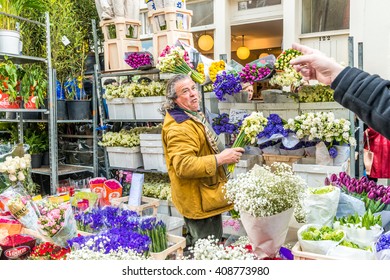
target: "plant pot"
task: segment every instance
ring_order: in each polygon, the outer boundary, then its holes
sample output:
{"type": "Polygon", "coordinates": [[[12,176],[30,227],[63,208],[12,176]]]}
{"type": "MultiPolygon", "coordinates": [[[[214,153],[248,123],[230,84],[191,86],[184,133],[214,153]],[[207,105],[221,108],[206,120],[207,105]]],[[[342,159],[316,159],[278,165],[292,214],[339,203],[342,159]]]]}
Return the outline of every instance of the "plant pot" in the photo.
{"type": "MultiPolygon", "coordinates": [[[[85,61],[86,69],[85,74],[89,75],[93,74],[94,70],[94,66],[96,63],[95,54],[96,53],[92,52],[88,54],[85,61]]],[[[103,71],[104,71],[104,53],[100,53],[99,56],[99,62],[100,70],[103,71]]]]}
{"type": "Polygon", "coordinates": [[[81,120],[90,119],[92,118],[91,109],[91,100],[66,100],[66,105],[68,113],[68,116],[69,120],[81,120]]]}
{"type": "Polygon", "coordinates": [[[37,154],[31,154],[31,167],[34,168],[40,168],[42,165],[42,158],[43,154],[41,153],[37,154]]]}
{"type": "Polygon", "coordinates": [[[3,53],[16,54],[20,54],[21,48],[20,49],[21,44],[20,39],[20,33],[16,31],[10,30],[0,30],[0,52],[3,53]]]}
{"type": "Polygon", "coordinates": [[[14,102],[9,102],[9,94],[3,93],[0,90],[0,108],[7,109],[19,109],[20,107],[20,102],[21,101],[17,100],[14,102]]]}
{"type": "Polygon", "coordinates": [[[49,154],[49,152],[47,151],[43,153],[42,160],[42,165],[46,166],[50,165],[49,154]]]}
{"type": "MultiPolygon", "coordinates": [[[[66,100],[63,100],[57,99],[57,120],[67,120],[68,118],[68,116],[66,104],[66,100]]],[[[48,100],[46,99],[44,100],[45,108],[49,108],[48,105],[48,100]]],[[[42,114],[42,119],[48,119],[48,114],[42,114]]]]}

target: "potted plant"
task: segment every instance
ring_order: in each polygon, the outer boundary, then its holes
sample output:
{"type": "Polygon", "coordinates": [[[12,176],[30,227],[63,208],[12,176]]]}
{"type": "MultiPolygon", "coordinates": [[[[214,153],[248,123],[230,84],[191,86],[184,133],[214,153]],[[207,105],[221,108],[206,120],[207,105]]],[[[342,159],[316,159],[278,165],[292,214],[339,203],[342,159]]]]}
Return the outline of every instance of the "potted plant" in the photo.
{"type": "Polygon", "coordinates": [[[20,107],[20,95],[19,91],[20,87],[20,81],[24,74],[24,71],[22,67],[15,64],[10,60],[6,56],[4,62],[0,62],[0,108],[16,109],[20,107]]]}
{"type": "Polygon", "coordinates": [[[47,149],[47,141],[46,137],[44,133],[41,133],[32,127],[27,129],[26,130],[24,137],[24,143],[29,145],[29,150],[28,150],[31,155],[31,164],[32,168],[37,168],[41,167],[42,163],[42,158],[43,154],[47,149]]]}
{"type": "Polygon", "coordinates": [[[19,54],[21,50],[20,49],[20,34],[17,22],[18,22],[18,19],[12,16],[22,16],[24,12],[27,12],[33,10],[43,12],[45,9],[45,1],[41,0],[0,0],[0,11],[5,13],[11,16],[4,15],[0,15],[0,40],[4,40],[6,43],[0,44],[0,52],[8,53],[13,54],[19,54]]]}
{"type": "Polygon", "coordinates": [[[26,73],[23,78],[22,82],[22,86],[21,95],[23,98],[24,104],[24,108],[29,109],[37,109],[44,105],[44,100],[47,95],[47,85],[48,85],[46,72],[40,67],[36,65],[32,65],[27,70],[26,68],[26,73]]]}

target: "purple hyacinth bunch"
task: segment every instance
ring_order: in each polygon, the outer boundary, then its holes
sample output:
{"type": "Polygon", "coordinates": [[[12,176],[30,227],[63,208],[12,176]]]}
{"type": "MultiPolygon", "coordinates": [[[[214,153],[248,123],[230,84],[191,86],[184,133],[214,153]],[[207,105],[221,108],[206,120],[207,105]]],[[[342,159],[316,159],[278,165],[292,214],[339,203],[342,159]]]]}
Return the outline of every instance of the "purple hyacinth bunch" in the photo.
{"type": "Polygon", "coordinates": [[[125,58],[125,62],[131,67],[135,69],[141,66],[148,65],[152,64],[151,63],[151,59],[150,54],[142,52],[132,52],[125,58]]]}
{"type": "Polygon", "coordinates": [[[220,133],[234,134],[238,133],[238,129],[237,125],[230,123],[229,122],[229,115],[226,113],[222,113],[215,118],[213,119],[212,126],[217,135],[222,134],[220,133]]]}
{"type": "Polygon", "coordinates": [[[380,236],[376,244],[376,251],[378,252],[386,249],[390,249],[390,235],[389,233],[385,233],[380,236]]]}
{"type": "Polygon", "coordinates": [[[280,134],[287,138],[289,131],[290,130],[286,130],[283,125],[283,121],[278,114],[271,114],[267,117],[268,121],[267,124],[262,132],[261,132],[256,136],[259,138],[265,137],[268,138],[275,134],[280,134]]]}
{"type": "Polygon", "coordinates": [[[213,83],[214,91],[218,100],[222,101],[225,100],[224,95],[229,94],[227,95],[232,95],[240,92],[242,89],[240,78],[239,76],[234,74],[235,73],[227,73],[226,71],[222,71],[222,72],[217,74],[215,82],[213,83]]]}
{"type": "Polygon", "coordinates": [[[262,80],[266,77],[271,73],[271,69],[265,66],[257,66],[256,64],[250,65],[251,64],[246,64],[242,69],[240,73],[239,73],[241,81],[245,83],[246,82],[248,82],[252,84],[256,81],[262,80]]]}

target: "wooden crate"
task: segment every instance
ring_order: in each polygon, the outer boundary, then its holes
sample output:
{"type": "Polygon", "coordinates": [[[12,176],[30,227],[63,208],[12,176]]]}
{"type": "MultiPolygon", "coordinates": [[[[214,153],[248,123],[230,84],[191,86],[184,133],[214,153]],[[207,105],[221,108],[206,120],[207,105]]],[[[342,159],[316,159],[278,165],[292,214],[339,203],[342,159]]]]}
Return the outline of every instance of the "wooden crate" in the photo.
{"type": "Polygon", "coordinates": [[[339,258],[318,254],[307,252],[303,252],[301,249],[299,242],[297,242],[291,250],[294,257],[294,260],[338,260],[339,258]]]}
{"type": "Polygon", "coordinates": [[[113,198],[111,201],[111,205],[113,206],[122,208],[134,211],[138,213],[140,215],[142,215],[144,211],[149,212],[151,208],[152,212],[152,216],[157,216],[157,212],[159,205],[159,200],[157,199],[144,196],[142,196],[141,201],[141,205],[137,206],[131,206],[127,205],[127,203],[129,198],[130,197],[126,196],[125,197],[117,198],[113,198]]]}
{"type": "Polygon", "coordinates": [[[168,242],[168,244],[173,244],[167,248],[167,249],[161,252],[157,253],[150,253],[151,257],[151,259],[156,260],[166,260],[169,255],[174,254],[176,254],[175,259],[179,260],[181,259],[183,255],[183,251],[186,246],[186,240],[184,237],[167,234],[168,242]]]}
{"type": "Polygon", "coordinates": [[[264,161],[266,165],[271,166],[273,163],[278,162],[282,162],[290,165],[291,167],[292,165],[292,164],[296,162],[300,159],[304,157],[302,156],[284,155],[265,154],[262,154],[263,158],[264,161]]]}

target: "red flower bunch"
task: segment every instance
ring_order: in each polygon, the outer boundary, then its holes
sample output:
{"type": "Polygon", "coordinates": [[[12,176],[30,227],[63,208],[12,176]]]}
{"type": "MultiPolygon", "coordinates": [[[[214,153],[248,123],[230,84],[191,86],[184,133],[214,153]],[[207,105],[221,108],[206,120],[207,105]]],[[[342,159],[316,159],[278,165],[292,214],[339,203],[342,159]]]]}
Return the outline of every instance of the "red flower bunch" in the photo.
{"type": "Polygon", "coordinates": [[[3,246],[8,246],[12,247],[20,245],[30,241],[34,240],[34,238],[28,235],[16,234],[12,235],[10,235],[1,240],[0,245],[3,246]]]}
{"type": "Polygon", "coordinates": [[[30,256],[29,259],[34,260],[65,260],[66,258],[66,254],[70,252],[70,248],[65,248],[61,247],[49,242],[44,242],[34,247],[30,256]]]}

